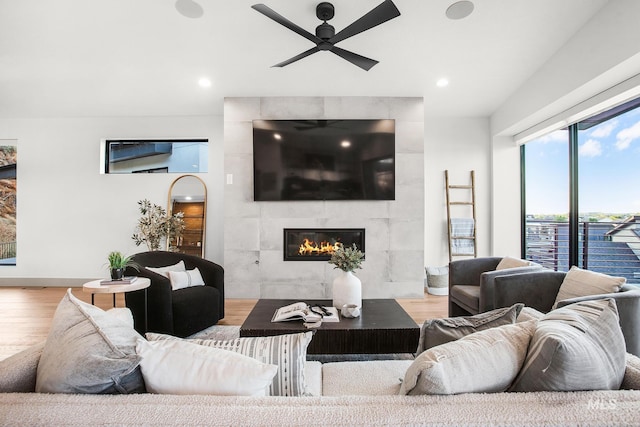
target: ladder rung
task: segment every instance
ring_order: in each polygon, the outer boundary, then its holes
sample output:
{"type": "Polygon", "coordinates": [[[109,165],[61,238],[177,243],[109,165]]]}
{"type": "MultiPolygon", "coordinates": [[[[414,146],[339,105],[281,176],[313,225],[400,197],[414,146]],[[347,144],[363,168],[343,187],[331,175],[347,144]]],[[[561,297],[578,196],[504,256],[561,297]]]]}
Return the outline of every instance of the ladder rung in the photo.
{"type": "Polygon", "coordinates": [[[451,202],[448,204],[453,205],[473,205],[473,202],[451,202]]]}
{"type": "Polygon", "coordinates": [[[471,189],[474,188],[470,185],[449,185],[449,188],[452,189],[471,189]]]}
{"type": "Polygon", "coordinates": [[[450,239],[455,240],[473,240],[476,238],[473,236],[461,236],[459,237],[453,237],[450,239]]]}
{"type": "Polygon", "coordinates": [[[455,256],[462,256],[471,257],[475,255],[471,253],[453,253],[450,255],[455,256]]]}

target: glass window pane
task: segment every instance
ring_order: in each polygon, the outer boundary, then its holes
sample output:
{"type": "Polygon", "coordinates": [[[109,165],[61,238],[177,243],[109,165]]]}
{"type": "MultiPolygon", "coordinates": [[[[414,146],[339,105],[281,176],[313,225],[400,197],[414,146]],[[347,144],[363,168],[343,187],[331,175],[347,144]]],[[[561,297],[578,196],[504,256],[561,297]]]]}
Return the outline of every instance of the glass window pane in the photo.
{"type": "Polygon", "coordinates": [[[208,143],[207,139],[173,140],[106,140],[106,158],[105,173],[117,173],[206,173],[208,169],[208,143]]]}
{"type": "Polygon", "coordinates": [[[565,129],[553,132],[535,140],[526,143],[524,150],[525,156],[526,228],[525,232],[526,246],[526,258],[539,263],[548,268],[564,271],[568,270],[568,223],[569,201],[569,132],[565,129]]]}
{"type": "Polygon", "coordinates": [[[580,245],[579,250],[581,267],[607,274],[626,277],[628,282],[640,283],[640,217],[637,216],[640,211],[640,198],[637,191],[638,169],[640,162],[640,109],[634,109],[615,116],[603,115],[604,119],[599,121],[592,119],[579,124],[578,142],[579,150],[578,166],[579,184],[578,191],[580,226],[580,245]]]}

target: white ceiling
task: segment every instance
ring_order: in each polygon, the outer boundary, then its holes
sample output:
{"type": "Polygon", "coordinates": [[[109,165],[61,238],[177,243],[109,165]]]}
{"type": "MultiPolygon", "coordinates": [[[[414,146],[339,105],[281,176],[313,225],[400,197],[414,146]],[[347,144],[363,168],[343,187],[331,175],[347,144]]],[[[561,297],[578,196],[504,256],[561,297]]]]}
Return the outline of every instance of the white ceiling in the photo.
{"type": "MultiPolygon", "coordinates": [[[[54,117],[222,114],[224,96],[424,96],[427,115],[489,116],[608,1],[602,0],[475,0],[475,10],[467,19],[449,20],[444,13],[453,0],[394,0],[402,16],[341,42],[339,46],[381,62],[367,72],[328,52],[320,52],[281,69],[270,66],[311,48],[312,43],[250,8],[257,0],[197,0],[205,14],[196,20],[177,13],[174,0],[0,0],[0,117],[54,117]],[[197,81],[205,75],[214,83],[207,90],[198,86],[197,81]],[[448,88],[436,88],[435,81],[444,76],[452,82],[448,88]]],[[[320,22],[315,16],[316,0],[263,0],[265,4],[312,33],[320,22]]],[[[339,31],[383,0],[333,0],[337,15],[330,22],[339,31]]]]}

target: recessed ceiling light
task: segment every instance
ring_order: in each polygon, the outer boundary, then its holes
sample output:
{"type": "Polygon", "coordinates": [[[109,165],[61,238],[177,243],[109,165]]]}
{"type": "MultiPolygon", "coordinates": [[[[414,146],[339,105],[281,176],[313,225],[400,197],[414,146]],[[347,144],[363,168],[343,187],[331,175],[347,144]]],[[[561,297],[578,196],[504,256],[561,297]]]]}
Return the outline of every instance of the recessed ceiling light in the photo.
{"type": "Polygon", "coordinates": [[[449,85],[449,80],[445,78],[441,78],[436,82],[436,86],[441,88],[445,87],[449,85]]]}
{"type": "Polygon", "coordinates": [[[446,15],[449,19],[456,20],[462,19],[467,17],[473,12],[474,8],[474,4],[470,1],[465,0],[463,1],[458,1],[449,6],[446,11],[446,15]]]}
{"type": "Polygon", "coordinates": [[[340,145],[345,148],[349,147],[351,146],[351,142],[347,140],[343,140],[340,145]]]}
{"type": "Polygon", "coordinates": [[[199,86],[206,88],[210,87],[212,85],[211,81],[207,78],[200,78],[198,82],[199,86]]]}
{"type": "Polygon", "coordinates": [[[198,18],[203,17],[204,11],[201,5],[192,0],[177,0],[175,3],[175,7],[178,12],[182,15],[189,18],[198,18]]]}
{"type": "Polygon", "coordinates": [[[283,139],[282,138],[280,134],[276,133],[273,134],[274,139],[279,140],[283,139]]]}

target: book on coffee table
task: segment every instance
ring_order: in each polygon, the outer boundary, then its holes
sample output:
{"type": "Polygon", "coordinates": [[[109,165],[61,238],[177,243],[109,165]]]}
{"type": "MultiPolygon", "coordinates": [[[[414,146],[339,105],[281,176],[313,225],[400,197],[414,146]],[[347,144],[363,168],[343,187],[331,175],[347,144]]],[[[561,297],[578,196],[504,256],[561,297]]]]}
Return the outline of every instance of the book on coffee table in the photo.
{"type": "Polygon", "coordinates": [[[134,283],[137,279],[137,276],[126,276],[121,279],[117,280],[109,279],[107,279],[100,281],[100,285],[126,285],[134,283]]]}
{"type": "Polygon", "coordinates": [[[286,306],[278,308],[275,312],[271,321],[276,322],[302,320],[306,323],[314,323],[321,320],[324,322],[338,322],[340,321],[337,309],[331,306],[319,306],[321,305],[310,306],[303,302],[297,302],[286,306]]]}

